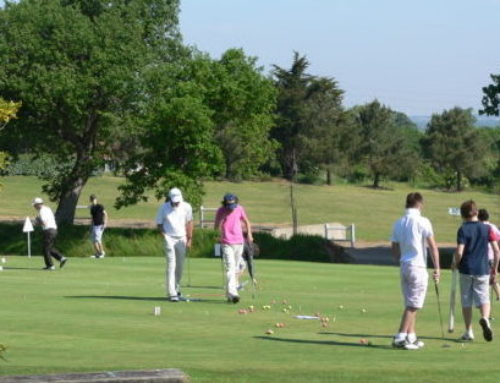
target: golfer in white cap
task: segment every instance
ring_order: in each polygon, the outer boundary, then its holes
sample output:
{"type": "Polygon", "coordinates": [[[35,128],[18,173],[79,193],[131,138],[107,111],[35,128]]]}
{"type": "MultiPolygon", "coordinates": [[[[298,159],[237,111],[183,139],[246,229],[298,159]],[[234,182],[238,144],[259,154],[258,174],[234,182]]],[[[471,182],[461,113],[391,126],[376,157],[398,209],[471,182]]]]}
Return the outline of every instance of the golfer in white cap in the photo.
{"type": "Polygon", "coordinates": [[[54,246],[57,235],[57,226],[54,215],[50,207],[44,205],[42,198],[37,197],[32,200],[33,207],[39,212],[35,222],[42,227],[43,237],[43,253],[45,264],[44,270],[51,271],[55,269],[52,261],[52,257],[60,262],[60,269],[64,266],[67,260],[54,246]]]}
{"type": "Polygon", "coordinates": [[[159,208],[156,219],[158,229],[164,238],[165,244],[165,251],[167,259],[166,282],[167,296],[171,302],[178,302],[181,296],[180,291],[180,286],[185,258],[186,250],[191,248],[193,232],[193,218],[191,205],[183,200],[181,191],[177,188],[172,188],[169,193],[165,203],[159,208]]]}

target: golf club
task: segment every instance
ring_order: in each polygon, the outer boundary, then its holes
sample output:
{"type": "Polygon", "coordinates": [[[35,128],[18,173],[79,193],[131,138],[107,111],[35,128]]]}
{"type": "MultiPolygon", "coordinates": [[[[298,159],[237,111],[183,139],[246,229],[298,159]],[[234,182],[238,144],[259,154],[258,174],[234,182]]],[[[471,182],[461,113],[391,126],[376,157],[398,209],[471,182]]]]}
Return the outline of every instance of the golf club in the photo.
{"type": "Polygon", "coordinates": [[[189,250],[187,248],[186,252],[187,266],[188,279],[188,283],[187,286],[190,287],[191,287],[191,272],[190,261],[189,250]]]}
{"type": "Polygon", "coordinates": [[[450,299],[450,304],[448,322],[448,333],[453,333],[454,331],[455,317],[456,295],[457,284],[458,276],[458,272],[455,268],[453,271],[452,269],[450,299]]]}
{"type": "MultiPolygon", "coordinates": [[[[435,279],[434,282],[434,283],[437,300],[438,306],[438,310],[440,322],[441,334],[443,341],[445,340],[444,333],[443,320],[441,306],[440,301],[440,297],[438,283],[435,279]]],[[[448,348],[450,345],[445,343],[442,347],[448,348]]]]}

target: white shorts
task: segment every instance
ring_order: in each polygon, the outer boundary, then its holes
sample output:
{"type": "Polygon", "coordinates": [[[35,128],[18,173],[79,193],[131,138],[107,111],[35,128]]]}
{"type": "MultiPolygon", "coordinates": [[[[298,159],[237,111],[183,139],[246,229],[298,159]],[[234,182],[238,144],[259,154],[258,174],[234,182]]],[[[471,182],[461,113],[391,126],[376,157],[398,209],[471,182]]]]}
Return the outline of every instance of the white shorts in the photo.
{"type": "Polygon", "coordinates": [[[460,279],[461,299],[462,307],[469,308],[473,306],[473,303],[477,307],[490,303],[489,296],[489,275],[472,275],[464,274],[460,273],[460,279]]]}
{"type": "Polygon", "coordinates": [[[104,230],[104,225],[92,225],[91,238],[92,242],[94,243],[98,243],[102,242],[102,238],[104,230]]]}
{"type": "Polygon", "coordinates": [[[402,293],[404,298],[405,307],[420,309],[423,307],[428,285],[428,273],[426,268],[419,266],[412,265],[408,263],[402,263],[400,268],[402,293]]]}

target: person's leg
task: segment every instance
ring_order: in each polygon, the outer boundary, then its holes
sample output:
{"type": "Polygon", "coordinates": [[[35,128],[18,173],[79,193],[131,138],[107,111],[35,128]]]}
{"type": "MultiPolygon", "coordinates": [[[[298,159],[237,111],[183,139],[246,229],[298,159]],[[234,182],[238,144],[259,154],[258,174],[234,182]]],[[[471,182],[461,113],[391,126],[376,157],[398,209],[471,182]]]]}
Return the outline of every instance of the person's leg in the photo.
{"type": "Polygon", "coordinates": [[[473,298],[476,305],[479,309],[481,314],[481,318],[479,323],[483,331],[483,336],[487,342],[493,340],[493,333],[490,324],[489,320],[491,308],[490,304],[489,287],[489,275],[483,275],[474,277],[473,290],[474,294],[473,298]]]}
{"type": "Polygon", "coordinates": [[[64,259],[64,257],[55,247],[55,242],[57,235],[57,231],[55,230],[47,230],[49,233],[50,238],[51,236],[50,245],[50,252],[51,256],[60,262],[64,259]]]}
{"type": "Polygon", "coordinates": [[[175,251],[176,263],[175,274],[176,292],[179,293],[183,272],[185,260],[186,252],[186,243],[184,239],[177,240],[175,244],[175,251]]]}
{"type": "Polygon", "coordinates": [[[406,307],[403,312],[403,313],[399,330],[400,333],[408,334],[409,333],[415,333],[415,326],[416,316],[418,309],[416,308],[410,307],[406,307]]]}
{"type": "Polygon", "coordinates": [[[497,301],[500,300],[500,287],[498,283],[499,282],[494,282],[492,287],[495,294],[496,299],[497,301]]]}
{"type": "Polygon", "coordinates": [[[172,240],[168,237],[166,237],[164,242],[166,258],[167,262],[166,277],[166,289],[167,297],[174,298],[174,300],[177,296],[177,293],[175,283],[175,277],[176,261],[174,245],[172,240]]]}
{"type": "Polygon", "coordinates": [[[222,244],[222,253],[224,261],[225,268],[226,274],[226,282],[227,286],[226,287],[228,298],[232,298],[233,297],[238,296],[237,286],[236,265],[237,267],[235,256],[234,245],[222,244]]]}
{"type": "Polygon", "coordinates": [[[464,320],[465,332],[461,338],[465,340],[470,340],[474,339],[472,328],[472,309],[473,299],[472,280],[472,276],[465,274],[460,273],[459,284],[460,284],[461,300],[463,320],[464,320]]]}
{"type": "Polygon", "coordinates": [[[48,230],[44,230],[42,234],[43,234],[43,253],[45,265],[47,267],[52,267],[53,265],[51,255],[52,242],[52,238],[48,230]]]}

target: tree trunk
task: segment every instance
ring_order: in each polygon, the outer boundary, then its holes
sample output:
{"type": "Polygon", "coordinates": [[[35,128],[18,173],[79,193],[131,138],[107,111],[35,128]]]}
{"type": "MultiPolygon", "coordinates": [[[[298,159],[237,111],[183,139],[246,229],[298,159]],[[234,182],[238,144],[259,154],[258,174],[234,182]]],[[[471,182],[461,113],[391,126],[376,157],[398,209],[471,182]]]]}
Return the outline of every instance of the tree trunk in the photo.
{"type": "Polygon", "coordinates": [[[462,175],[461,171],[457,171],[456,185],[456,189],[457,191],[461,191],[462,189],[462,175]]]}
{"type": "Polygon", "coordinates": [[[331,185],[332,184],[331,179],[331,171],[328,167],[326,170],[326,181],[327,185],[331,185]]]}
{"type": "Polygon", "coordinates": [[[379,188],[380,180],[380,175],[379,173],[375,173],[374,177],[373,188],[379,188]]]}
{"type": "Polygon", "coordinates": [[[75,179],[74,178],[73,182],[66,187],[66,191],[60,196],[57,209],[55,214],[56,220],[58,224],[73,224],[75,216],[76,206],[82,190],[86,183],[88,178],[79,177],[75,179]]]}

